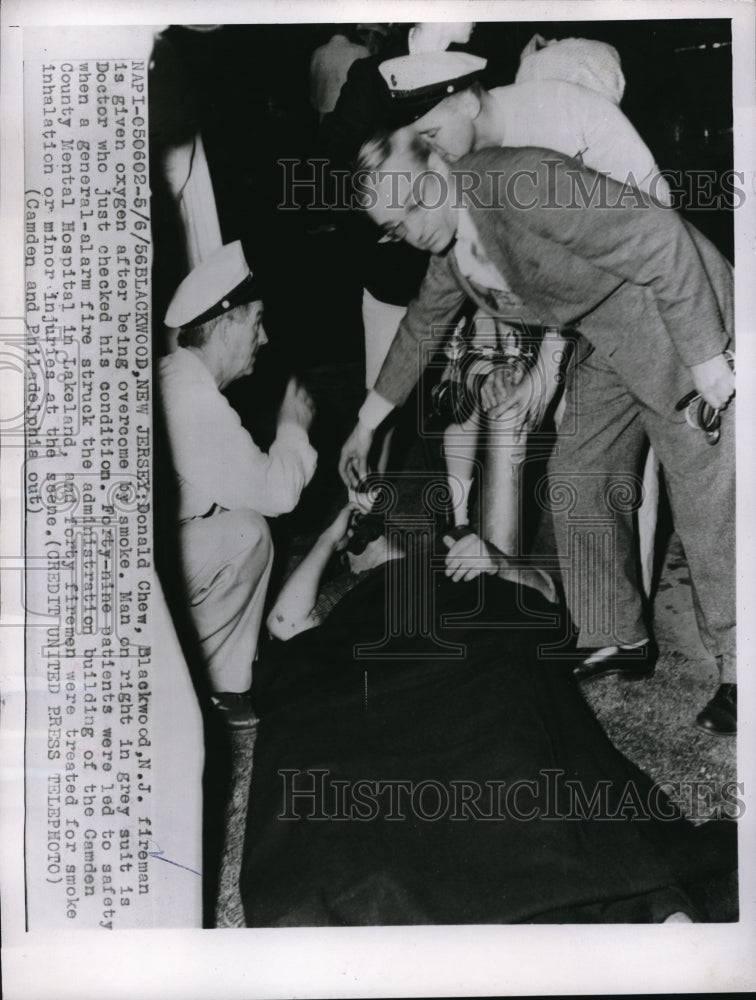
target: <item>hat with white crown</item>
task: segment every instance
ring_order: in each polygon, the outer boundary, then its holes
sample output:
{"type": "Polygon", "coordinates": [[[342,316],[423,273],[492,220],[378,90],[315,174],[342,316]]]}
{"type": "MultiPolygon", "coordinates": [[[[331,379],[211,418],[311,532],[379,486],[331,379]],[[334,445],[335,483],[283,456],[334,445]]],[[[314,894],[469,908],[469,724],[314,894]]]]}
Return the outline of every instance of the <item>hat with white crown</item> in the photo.
{"type": "Polygon", "coordinates": [[[171,301],[165,316],[165,324],[172,328],[196,327],[231,310],[240,305],[261,299],[260,289],[251,272],[244,255],[240,240],[221,247],[205,259],[186,276],[178,287],[171,301]]]}
{"type": "Polygon", "coordinates": [[[466,89],[479,80],[487,64],[485,59],[468,53],[444,51],[412,54],[387,60],[380,64],[379,71],[387,85],[394,110],[408,123],[418,119],[443,99],[466,89]]]}

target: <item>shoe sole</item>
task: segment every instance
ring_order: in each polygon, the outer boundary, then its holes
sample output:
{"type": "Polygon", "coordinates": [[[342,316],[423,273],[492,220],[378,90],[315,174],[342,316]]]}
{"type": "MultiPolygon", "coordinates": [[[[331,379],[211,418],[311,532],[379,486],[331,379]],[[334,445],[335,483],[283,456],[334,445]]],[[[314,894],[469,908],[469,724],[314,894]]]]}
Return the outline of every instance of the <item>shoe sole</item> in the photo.
{"type": "Polygon", "coordinates": [[[258,724],[259,720],[257,717],[247,720],[239,721],[230,721],[221,717],[223,723],[229,730],[246,730],[256,728],[258,724]]]}
{"type": "Polygon", "coordinates": [[[700,731],[705,733],[710,736],[721,738],[731,738],[737,736],[737,729],[731,732],[727,732],[710,728],[696,721],[693,726],[700,731]]]}

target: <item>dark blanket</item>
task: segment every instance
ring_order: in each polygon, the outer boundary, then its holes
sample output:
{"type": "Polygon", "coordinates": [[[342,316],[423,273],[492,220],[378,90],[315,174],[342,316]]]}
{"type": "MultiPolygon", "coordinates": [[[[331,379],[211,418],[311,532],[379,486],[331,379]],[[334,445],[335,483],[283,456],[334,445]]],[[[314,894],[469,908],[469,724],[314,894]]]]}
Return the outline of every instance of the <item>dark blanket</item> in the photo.
{"type": "Polygon", "coordinates": [[[255,684],[259,721],[240,886],[248,926],[623,921],[659,921],[678,909],[701,919],[681,885],[735,867],[735,823],[720,820],[696,828],[681,818],[647,776],[615,750],[579,693],[564,659],[545,657],[542,644],[558,643],[554,609],[533,592],[489,577],[458,585],[437,577],[430,602],[418,598],[426,589],[395,568],[380,570],[344,598],[325,624],[282,645],[280,658],[257,672],[255,684]]]}

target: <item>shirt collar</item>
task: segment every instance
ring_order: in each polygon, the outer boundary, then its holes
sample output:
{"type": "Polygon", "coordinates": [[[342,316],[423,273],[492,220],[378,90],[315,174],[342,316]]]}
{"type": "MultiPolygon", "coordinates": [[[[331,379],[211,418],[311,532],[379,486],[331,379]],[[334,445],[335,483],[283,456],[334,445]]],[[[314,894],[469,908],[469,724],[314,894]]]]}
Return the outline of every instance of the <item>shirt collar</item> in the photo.
{"type": "Polygon", "coordinates": [[[212,374],[208,368],[194,351],[178,346],[175,352],[176,359],[180,366],[193,375],[195,379],[206,382],[218,391],[218,387],[212,374]]]}
{"type": "Polygon", "coordinates": [[[469,210],[464,207],[457,208],[458,216],[456,239],[454,246],[454,255],[458,271],[467,278],[484,287],[502,291],[509,291],[509,285],[488,256],[475,226],[469,210]]]}

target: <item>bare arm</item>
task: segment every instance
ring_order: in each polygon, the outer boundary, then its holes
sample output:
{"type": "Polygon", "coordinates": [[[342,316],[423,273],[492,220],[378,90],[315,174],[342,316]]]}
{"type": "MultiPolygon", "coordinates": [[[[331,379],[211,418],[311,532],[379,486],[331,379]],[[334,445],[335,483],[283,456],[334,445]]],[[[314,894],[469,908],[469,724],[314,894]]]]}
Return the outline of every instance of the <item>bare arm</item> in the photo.
{"type": "Polygon", "coordinates": [[[286,641],[301,632],[311,628],[316,624],[312,617],[317,599],[323,573],[331,557],[347,533],[349,517],[354,505],[347,505],[340,512],[336,519],[320,536],[311,550],[285,582],[267,619],[268,630],[277,640],[286,641]]]}
{"type": "Polygon", "coordinates": [[[560,383],[559,375],[568,342],[556,331],[546,333],[542,341],[536,363],[517,386],[508,386],[499,369],[493,372],[486,380],[481,393],[481,403],[490,419],[503,419],[514,411],[517,415],[519,428],[530,431],[539,425],[560,383]]]}

